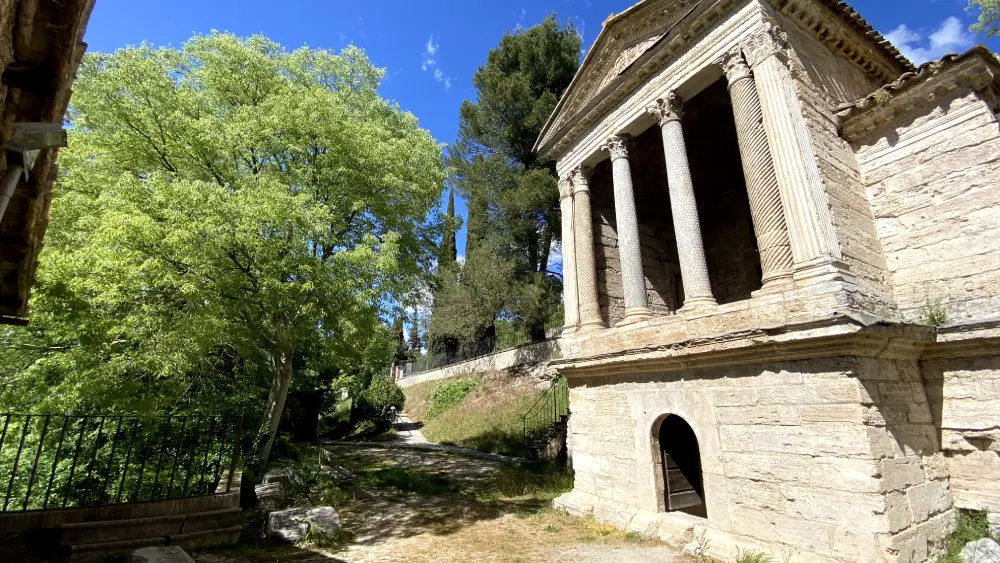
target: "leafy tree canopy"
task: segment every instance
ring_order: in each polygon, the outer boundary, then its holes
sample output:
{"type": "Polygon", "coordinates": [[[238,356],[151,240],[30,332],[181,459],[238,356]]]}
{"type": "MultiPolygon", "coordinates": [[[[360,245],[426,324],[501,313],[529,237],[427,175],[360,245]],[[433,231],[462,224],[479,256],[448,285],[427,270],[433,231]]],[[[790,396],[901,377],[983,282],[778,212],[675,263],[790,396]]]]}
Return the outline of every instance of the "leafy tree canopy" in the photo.
{"type": "Polygon", "coordinates": [[[32,326],[0,333],[4,345],[2,402],[6,408],[39,411],[171,412],[182,409],[262,408],[262,393],[271,388],[261,427],[262,456],[266,457],[295,371],[353,373],[367,365],[382,368],[392,353],[392,338],[380,318],[433,262],[440,226],[433,215],[444,181],[440,148],[414,117],[376,94],[382,74],[355,46],[337,53],[305,48],[290,52],[260,35],[243,40],[227,33],[193,37],[180,49],[143,46],[85,57],[76,85],[69,118],[72,124],[70,148],[61,155],[62,168],[34,297],[32,326]]]}
{"type": "Polygon", "coordinates": [[[971,31],[978,33],[984,33],[989,37],[993,37],[1000,36],[1000,0],[969,0],[969,4],[968,8],[970,11],[979,10],[979,17],[977,22],[970,27],[971,31]]]}
{"type": "Polygon", "coordinates": [[[466,261],[458,280],[440,280],[432,320],[432,332],[451,335],[465,341],[481,338],[498,318],[506,318],[527,325],[537,337],[557,309],[562,285],[548,269],[553,242],[559,238],[558,192],[553,163],[539,159],[532,149],[537,136],[579,67],[580,37],[570,23],[561,26],[552,15],[534,27],[505,34],[498,47],[490,51],[486,63],[473,75],[478,97],[475,102],[467,101],[461,106],[458,138],[447,154],[454,187],[466,198],[468,207],[466,261]]]}

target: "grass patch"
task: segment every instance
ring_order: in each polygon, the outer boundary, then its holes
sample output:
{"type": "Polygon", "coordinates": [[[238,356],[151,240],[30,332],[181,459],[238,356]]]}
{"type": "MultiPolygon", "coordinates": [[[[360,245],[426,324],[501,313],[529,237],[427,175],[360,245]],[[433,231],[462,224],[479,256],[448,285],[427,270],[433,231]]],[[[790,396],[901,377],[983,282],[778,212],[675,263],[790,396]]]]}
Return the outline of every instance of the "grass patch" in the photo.
{"type": "Polygon", "coordinates": [[[570,471],[555,464],[538,464],[526,466],[507,467],[499,470],[496,476],[480,485],[475,492],[477,500],[484,502],[493,502],[505,500],[529,498],[535,500],[547,502],[573,489],[573,476],[570,471]]]}
{"type": "Polygon", "coordinates": [[[297,545],[308,548],[337,549],[342,548],[353,541],[353,534],[343,528],[339,528],[331,533],[326,533],[310,528],[302,538],[297,543],[297,545]]]}
{"type": "Polygon", "coordinates": [[[398,435],[395,429],[390,429],[386,431],[369,439],[375,442],[386,442],[395,440],[398,436],[398,435]]]}
{"type": "Polygon", "coordinates": [[[736,558],[733,563],[772,563],[773,559],[766,554],[753,551],[743,551],[738,549],[736,558]]]}
{"type": "Polygon", "coordinates": [[[363,488],[378,489],[392,489],[411,492],[424,495],[437,495],[455,492],[459,489],[450,479],[418,467],[388,467],[390,468],[375,469],[358,472],[358,485],[363,488]]]}
{"type": "Polygon", "coordinates": [[[423,423],[422,432],[429,441],[500,454],[526,457],[534,454],[532,447],[524,445],[523,434],[523,416],[535,403],[543,391],[535,387],[532,381],[501,376],[485,377],[461,402],[433,417],[429,416],[434,406],[432,396],[439,382],[428,382],[405,388],[407,413],[414,421],[423,423]]]}
{"type": "Polygon", "coordinates": [[[427,417],[433,419],[448,410],[460,404],[469,394],[475,386],[475,382],[468,380],[457,380],[453,381],[447,381],[438,383],[431,395],[431,409],[427,413],[427,417]]]}
{"type": "Polygon", "coordinates": [[[960,511],[954,532],[946,538],[944,546],[945,553],[938,563],[961,563],[960,553],[966,544],[985,538],[997,539],[992,536],[988,525],[987,512],[983,511],[960,511]]]}

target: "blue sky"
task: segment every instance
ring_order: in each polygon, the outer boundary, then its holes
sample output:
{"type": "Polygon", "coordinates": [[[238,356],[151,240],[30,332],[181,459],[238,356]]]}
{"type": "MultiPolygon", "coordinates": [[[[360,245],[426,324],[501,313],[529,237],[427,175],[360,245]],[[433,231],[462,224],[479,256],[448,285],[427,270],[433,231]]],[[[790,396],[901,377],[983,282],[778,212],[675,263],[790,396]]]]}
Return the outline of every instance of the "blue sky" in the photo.
{"type": "MultiPolygon", "coordinates": [[[[252,0],[97,0],[86,36],[90,51],[106,51],[147,41],[155,45],[179,45],[192,35],[216,29],[246,35],[261,32],[290,49],[304,45],[337,49],[352,43],[363,48],[375,64],[387,70],[381,93],[417,117],[439,142],[450,143],[457,132],[458,108],[462,100],[476,98],[470,78],[505,31],[536,24],[547,14],[556,13],[560,20],[570,18],[583,37],[584,50],[590,47],[607,15],[627,9],[636,0],[536,0],[532,2],[484,0],[370,0],[366,1],[318,0],[285,0],[281,2],[252,0]]],[[[978,41],[1000,51],[1000,41],[971,36],[966,30],[974,17],[965,11],[966,0],[856,0],[849,2],[917,64],[951,51],[963,51],[978,41]]],[[[464,248],[464,233],[459,233],[459,249],[464,248]]],[[[459,202],[459,213],[464,214],[464,206],[459,202]]]]}

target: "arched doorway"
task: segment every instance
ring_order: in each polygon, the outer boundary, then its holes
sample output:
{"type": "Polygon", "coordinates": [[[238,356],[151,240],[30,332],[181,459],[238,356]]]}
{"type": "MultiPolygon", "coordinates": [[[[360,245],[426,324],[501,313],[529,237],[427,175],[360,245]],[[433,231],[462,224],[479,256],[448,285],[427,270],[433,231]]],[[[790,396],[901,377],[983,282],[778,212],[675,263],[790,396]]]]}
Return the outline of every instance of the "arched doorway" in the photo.
{"type": "Polygon", "coordinates": [[[667,511],[679,511],[702,517],[708,517],[704,501],[704,493],[699,444],[694,431],[684,419],[675,415],[668,415],[661,423],[657,435],[663,485],[664,505],[667,511]]]}

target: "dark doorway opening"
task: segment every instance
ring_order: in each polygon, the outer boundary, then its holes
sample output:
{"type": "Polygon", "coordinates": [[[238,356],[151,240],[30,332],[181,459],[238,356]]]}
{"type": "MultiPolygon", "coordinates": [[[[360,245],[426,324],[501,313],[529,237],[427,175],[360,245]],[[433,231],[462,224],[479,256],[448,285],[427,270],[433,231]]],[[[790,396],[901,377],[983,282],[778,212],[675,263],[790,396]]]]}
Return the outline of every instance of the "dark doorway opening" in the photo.
{"type": "Polygon", "coordinates": [[[679,511],[701,517],[708,517],[704,501],[704,493],[699,444],[693,430],[683,418],[671,414],[661,423],[658,436],[663,483],[664,504],[667,511],[679,511]]]}
{"type": "Polygon", "coordinates": [[[760,289],[762,273],[738,142],[732,103],[727,87],[727,81],[723,78],[684,103],[684,132],[713,294],[719,304],[741,301],[751,298],[751,292],[760,289]]]}

